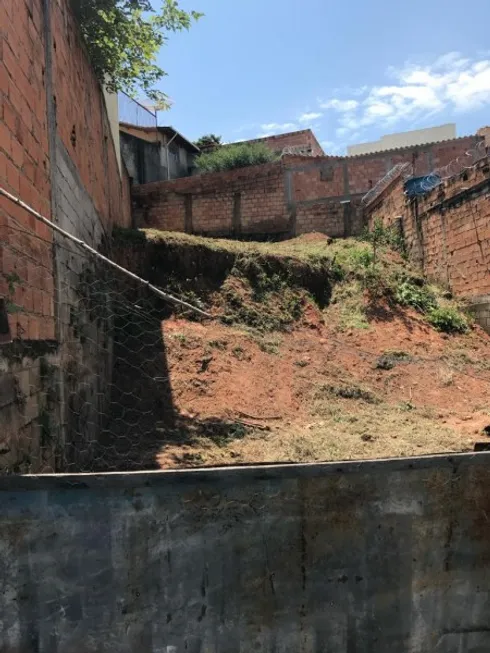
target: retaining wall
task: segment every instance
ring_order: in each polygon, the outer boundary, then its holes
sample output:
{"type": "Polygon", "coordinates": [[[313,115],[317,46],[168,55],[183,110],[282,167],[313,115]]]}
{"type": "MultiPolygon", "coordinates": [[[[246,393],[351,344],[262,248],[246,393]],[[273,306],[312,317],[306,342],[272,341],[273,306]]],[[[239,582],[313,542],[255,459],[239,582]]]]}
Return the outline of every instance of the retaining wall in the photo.
{"type": "Polygon", "coordinates": [[[0,598],[0,649],[6,653],[27,653],[32,651],[142,653],[316,652],[357,653],[483,653],[490,650],[489,608],[490,600],[490,453],[381,461],[145,473],[0,479],[0,572],[3,582],[0,598]]]}

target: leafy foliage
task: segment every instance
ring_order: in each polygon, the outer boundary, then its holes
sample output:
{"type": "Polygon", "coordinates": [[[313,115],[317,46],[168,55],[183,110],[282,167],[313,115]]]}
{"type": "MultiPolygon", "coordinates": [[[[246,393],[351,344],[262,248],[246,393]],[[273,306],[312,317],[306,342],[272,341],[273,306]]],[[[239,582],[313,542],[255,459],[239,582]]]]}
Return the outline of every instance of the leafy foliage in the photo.
{"type": "Polygon", "coordinates": [[[216,149],[222,145],[222,137],[215,134],[207,134],[202,136],[197,140],[194,143],[198,148],[206,150],[211,149],[216,149]]]}
{"type": "Polygon", "coordinates": [[[187,12],[179,8],[178,0],[162,0],[162,8],[158,11],[154,9],[150,0],[73,0],[72,4],[95,71],[100,81],[111,91],[115,92],[121,90],[134,97],[139,88],[162,109],[170,106],[166,94],[154,88],[155,84],[167,73],[155,63],[159,50],[166,42],[168,33],[189,29],[193,20],[199,19],[203,15],[193,11],[187,12]]]}
{"type": "Polygon", "coordinates": [[[427,318],[428,322],[435,328],[440,331],[448,333],[463,333],[467,332],[469,327],[466,318],[458,310],[453,307],[439,307],[431,310],[427,318]]]}
{"type": "Polygon", "coordinates": [[[371,230],[367,229],[364,232],[361,236],[360,239],[371,243],[373,250],[373,264],[377,263],[377,258],[378,252],[381,247],[388,247],[399,252],[405,257],[405,244],[402,236],[394,225],[385,226],[380,218],[375,218],[371,230]]]}
{"type": "Polygon", "coordinates": [[[437,300],[434,294],[426,287],[420,287],[407,280],[400,282],[395,291],[395,300],[400,304],[404,306],[410,306],[422,313],[425,313],[437,307],[437,300]]]}
{"type": "Polygon", "coordinates": [[[242,143],[219,148],[211,152],[203,153],[195,159],[195,164],[198,170],[203,173],[208,172],[215,172],[256,165],[271,162],[277,160],[277,155],[266,147],[263,143],[242,143]]]}

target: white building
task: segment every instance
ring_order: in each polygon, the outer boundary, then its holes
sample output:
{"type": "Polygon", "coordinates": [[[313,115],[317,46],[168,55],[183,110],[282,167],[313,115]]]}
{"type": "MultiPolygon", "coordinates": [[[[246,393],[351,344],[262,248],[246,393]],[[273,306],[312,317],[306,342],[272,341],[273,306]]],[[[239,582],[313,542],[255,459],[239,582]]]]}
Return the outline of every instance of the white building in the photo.
{"type": "Polygon", "coordinates": [[[420,145],[428,143],[439,142],[456,138],[456,125],[453,123],[449,123],[440,126],[391,134],[383,136],[377,141],[348,146],[347,151],[349,156],[357,155],[361,155],[398,148],[420,145]]]}

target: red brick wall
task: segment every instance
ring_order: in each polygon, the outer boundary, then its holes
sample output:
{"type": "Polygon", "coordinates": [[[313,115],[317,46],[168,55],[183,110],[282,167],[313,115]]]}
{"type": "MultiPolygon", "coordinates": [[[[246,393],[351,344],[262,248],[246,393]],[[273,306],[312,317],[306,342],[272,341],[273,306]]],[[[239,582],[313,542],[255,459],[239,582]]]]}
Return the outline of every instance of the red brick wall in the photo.
{"type": "MultiPolygon", "coordinates": [[[[0,13],[0,184],[7,190],[46,215],[50,215],[50,192],[46,98],[44,79],[44,41],[42,3],[13,0],[2,0],[0,13]]],[[[25,310],[8,315],[13,336],[33,339],[54,337],[52,262],[49,247],[20,230],[24,228],[51,243],[51,231],[24,211],[4,198],[0,198],[0,239],[4,244],[0,253],[0,295],[9,295],[6,278],[16,274],[24,283],[15,285],[15,292],[11,300],[25,310]]]]}
{"type": "Polygon", "coordinates": [[[310,129],[276,135],[247,141],[247,143],[254,143],[259,142],[263,143],[272,150],[276,152],[282,152],[284,148],[291,147],[310,147],[312,156],[323,156],[324,152],[313,133],[310,129]]]}
{"type": "Polygon", "coordinates": [[[135,217],[140,226],[151,226],[166,230],[185,230],[186,195],[192,194],[193,212],[193,230],[197,233],[230,235],[234,234],[232,217],[236,201],[235,194],[239,191],[243,233],[285,233],[291,227],[291,233],[318,231],[333,236],[354,235],[359,233],[363,226],[360,198],[398,163],[409,163],[414,174],[428,173],[437,165],[444,165],[462,155],[477,142],[477,136],[442,143],[353,157],[307,156],[286,155],[278,163],[232,171],[134,187],[135,217]]]}
{"type": "Polygon", "coordinates": [[[408,250],[413,260],[422,267],[427,276],[448,285],[456,295],[469,297],[490,294],[490,166],[488,160],[484,160],[477,167],[453,178],[424,196],[410,200],[403,194],[403,180],[397,180],[367,207],[366,214],[370,222],[378,216],[386,225],[391,223],[401,215],[408,250]]]}
{"type": "Polygon", "coordinates": [[[284,200],[283,171],[281,163],[274,163],[265,165],[179,179],[166,182],[156,182],[135,186],[133,190],[133,213],[136,224],[143,227],[148,226],[171,231],[186,231],[186,203],[187,201],[187,230],[196,233],[214,235],[230,235],[235,231],[245,234],[277,232],[284,232],[288,230],[288,217],[284,200]],[[240,215],[240,225],[234,227],[234,212],[239,209],[240,215]],[[192,227],[190,223],[189,208],[190,198],[192,198],[192,227]]]}
{"type": "MultiPolygon", "coordinates": [[[[38,211],[96,247],[102,244],[104,234],[109,235],[113,225],[131,226],[129,178],[125,170],[120,174],[102,91],[91,69],[67,0],[51,0],[49,17],[44,15],[43,0],[0,0],[0,185],[38,211]]],[[[64,471],[64,465],[72,455],[66,447],[85,456],[99,435],[100,397],[105,397],[110,379],[109,355],[102,345],[108,332],[107,320],[85,308],[79,292],[83,291],[82,275],[94,267],[94,259],[68,247],[59,235],[53,248],[53,232],[22,209],[4,198],[0,198],[0,298],[7,298],[7,310],[13,343],[0,345],[0,439],[9,456],[0,456],[0,471],[21,472],[64,471]],[[78,324],[92,335],[91,347],[84,347],[78,324]],[[43,377],[41,358],[51,371],[43,377]],[[65,402],[58,401],[60,387],[64,390],[65,402]],[[87,396],[98,397],[97,401],[86,401],[87,396]]]]}
{"type": "MultiPolygon", "coordinates": [[[[42,0],[1,0],[0,10],[0,184],[47,217],[51,217],[51,199],[46,92],[45,50],[42,0]]],[[[94,75],[79,37],[67,0],[52,0],[53,75],[57,114],[57,130],[107,230],[114,224],[130,226],[129,180],[126,173],[121,180],[101,89],[94,75]]],[[[0,296],[8,292],[5,275],[17,274],[25,283],[17,287],[13,301],[25,310],[9,316],[13,336],[32,339],[54,338],[53,291],[53,263],[46,253],[52,238],[51,230],[4,198],[0,198],[0,239],[11,246],[1,248],[0,296]],[[46,241],[45,247],[32,236],[20,233],[18,223],[46,241]]]]}
{"type": "Polygon", "coordinates": [[[124,191],[120,176],[113,140],[105,108],[105,101],[99,84],[93,72],[79,33],[76,21],[70,9],[67,0],[52,0],[52,30],[56,47],[53,53],[54,75],[56,94],[58,133],[77,168],[85,188],[93,200],[96,209],[109,229],[114,223],[123,226],[130,226],[130,205],[123,201],[124,191]]]}

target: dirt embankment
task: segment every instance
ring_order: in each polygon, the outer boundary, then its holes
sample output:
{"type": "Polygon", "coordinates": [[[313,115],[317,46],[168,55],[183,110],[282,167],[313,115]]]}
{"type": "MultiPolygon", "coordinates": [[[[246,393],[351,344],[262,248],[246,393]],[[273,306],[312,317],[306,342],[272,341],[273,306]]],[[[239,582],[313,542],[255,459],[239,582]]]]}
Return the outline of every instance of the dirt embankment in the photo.
{"type": "MultiPolygon", "coordinates": [[[[221,319],[205,322],[190,321],[189,316],[171,314],[161,323],[171,403],[153,427],[147,425],[154,465],[166,467],[281,461],[309,461],[400,456],[473,449],[475,441],[484,440],[490,423],[490,337],[476,327],[461,327],[458,308],[443,292],[427,286],[399,255],[387,249],[373,263],[370,246],[356,241],[332,241],[316,234],[279,244],[232,243],[152,234],[150,264],[152,280],[210,310],[221,319]],[[441,331],[440,318],[450,321],[447,333],[441,331]]],[[[140,458],[149,438],[132,442],[132,454],[140,458]]],[[[145,385],[145,392],[160,392],[158,383],[145,385]]]]}

